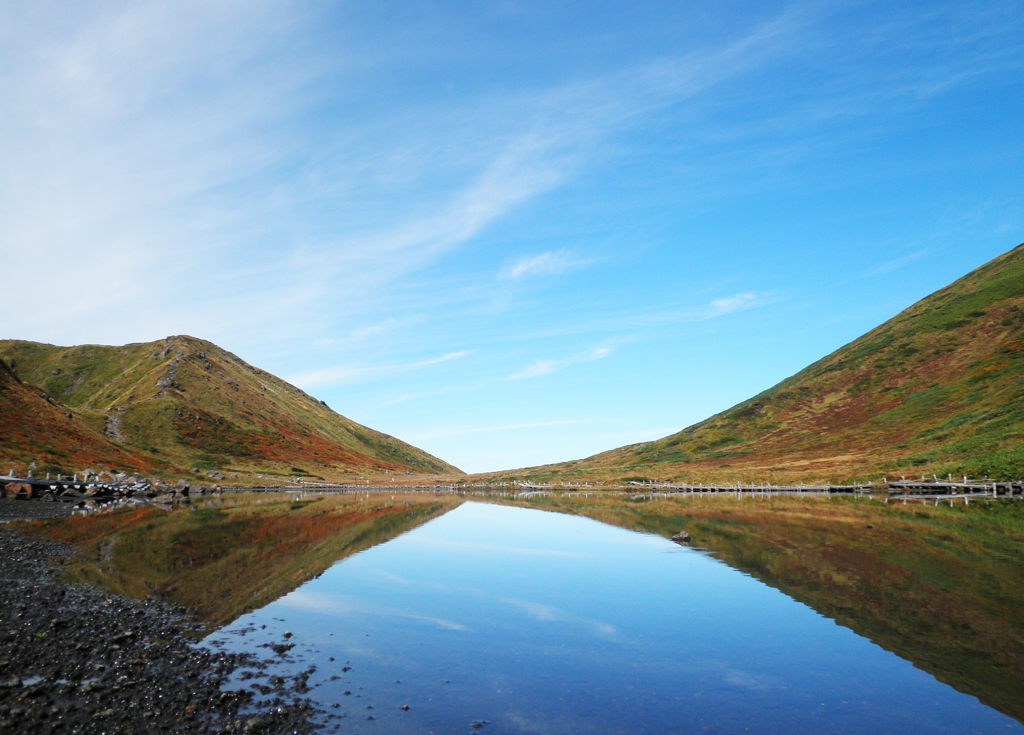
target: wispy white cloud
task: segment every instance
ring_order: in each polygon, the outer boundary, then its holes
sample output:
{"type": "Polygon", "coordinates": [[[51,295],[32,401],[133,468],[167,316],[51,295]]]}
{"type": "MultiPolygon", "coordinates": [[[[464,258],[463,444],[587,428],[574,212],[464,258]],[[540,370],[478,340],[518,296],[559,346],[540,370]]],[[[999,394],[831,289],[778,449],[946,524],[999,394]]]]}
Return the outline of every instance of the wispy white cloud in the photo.
{"type": "MultiPolygon", "coordinates": [[[[188,4],[155,1],[139,5],[78,4],[73,12],[12,3],[0,11],[4,50],[0,70],[7,107],[20,112],[0,117],[0,132],[6,143],[0,169],[0,246],[9,272],[46,271],[53,280],[118,284],[117,289],[95,289],[89,298],[36,303],[19,282],[8,286],[26,297],[11,299],[7,316],[14,329],[53,339],[71,335],[104,341],[186,331],[290,339],[335,329],[369,335],[343,326],[388,298],[387,287],[471,241],[510,211],[576,177],[612,150],[607,141],[658,110],[689,110],[710,89],[804,53],[813,43],[818,6],[794,7],[726,40],[570,82],[441,103],[421,102],[399,112],[370,109],[356,119],[340,115],[338,103],[376,86],[394,54],[412,53],[393,42],[376,57],[353,31],[334,39],[329,49],[300,42],[320,24],[315,10],[281,2],[188,4]],[[149,307],[146,294],[173,291],[184,281],[204,298],[164,300],[149,307]]],[[[906,16],[885,33],[900,42],[877,47],[959,48],[965,52],[930,67],[917,83],[920,91],[936,79],[961,81],[1021,62],[1019,56],[986,52],[985,39],[1006,32],[1006,19],[963,12],[965,23],[928,25],[957,31],[910,35],[917,26],[906,16]]],[[[805,127],[821,126],[820,110],[844,109],[847,116],[867,115],[896,96],[921,97],[896,78],[872,101],[792,110],[805,127]]],[[[503,272],[509,278],[558,273],[585,263],[564,250],[553,250],[516,261],[503,272]]],[[[694,126],[689,133],[700,138],[722,128],[694,126]]],[[[751,137],[748,119],[733,132],[751,137]]],[[[554,366],[537,364],[537,376],[554,366]]]]}
{"type": "Polygon", "coordinates": [[[493,426],[457,428],[431,432],[410,437],[410,441],[423,441],[452,436],[499,432],[581,424],[589,422],[584,420],[557,420],[553,421],[534,422],[493,426]]]}
{"type": "MultiPolygon", "coordinates": [[[[784,292],[743,292],[730,296],[717,298],[702,304],[680,308],[676,305],[654,304],[642,309],[621,310],[617,312],[609,311],[589,319],[575,320],[569,323],[538,330],[531,336],[548,338],[591,333],[601,333],[652,328],[672,324],[702,322],[738,312],[770,306],[788,298],[788,294],[784,292]]],[[[536,370],[536,376],[561,368],[558,361],[537,360],[529,366],[536,370]]],[[[616,345],[632,341],[635,337],[623,336],[616,339],[616,345]]],[[[533,377],[532,373],[521,377],[533,377]]]]}
{"type": "Polygon", "coordinates": [[[380,323],[355,329],[349,333],[352,338],[360,340],[375,336],[393,329],[400,321],[393,318],[389,318],[380,323]]]}
{"type": "Polygon", "coordinates": [[[554,360],[538,359],[532,362],[523,370],[507,378],[509,380],[517,380],[530,378],[553,373],[560,368],[554,360]]]}
{"type": "Polygon", "coordinates": [[[761,293],[749,291],[715,299],[704,305],[683,309],[655,312],[637,317],[628,317],[625,321],[632,321],[639,325],[650,325],[683,322],[697,322],[710,320],[735,313],[763,307],[776,303],[784,296],[777,292],[765,292],[761,293]]]}
{"type": "Polygon", "coordinates": [[[381,403],[381,407],[388,407],[411,401],[435,397],[453,392],[452,387],[446,387],[441,389],[424,393],[410,394],[401,395],[381,403]]]}
{"type": "Polygon", "coordinates": [[[708,314],[709,318],[747,309],[755,305],[759,298],[756,293],[747,292],[728,297],[717,299],[712,301],[708,310],[708,314]]]}
{"type": "Polygon", "coordinates": [[[575,257],[568,250],[556,250],[542,253],[538,255],[521,258],[504,269],[503,276],[512,279],[535,275],[556,275],[569,270],[582,267],[592,261],[575,257]]]}
{"type": "Polygon", "coordinates": [[[928,254],[928,250],[925,249],[894,259],[888,261],[854,276],[852,280],[858,280],[868,278],[873,278],[886,275],[923,258],[928,254]]]}
{"type": "Polygon", "coordinates": [[[519,372],[507,377],[507,381],[521,380],[549,374],[562,370],[572,365],[600,360],[605,358],[612,354],[613,350],[608,347],[598,347],[577,355],[559,360],[549,359],[536,359],[519,372]]]}
{"type": "MultiPolygon", "coordinates": [[[[20,114],[2,118],[0,132],[7,143],[0,173],[0,198],[6,203],[0,233],[7,268],[28,272],[44,267],[53,280],[118,283],[118,289],[98,289],[90,299],[72,299],[20,308],[32,299],[13,299],[10,322],[45,339],[69,335],[105,341],[184,332],[290,338],[328,331],[388,296],[387,287],[475,238],[506,213],[577,176],[598,154],[601,143],[651,110],[662,109],[760,65],[784,44],[792,19],[773,22],[727,45],[536,91],[507,90],[503,95],[459,99],[454,106],[423,103],[394,116],[378,110],[360,118],[338,118],[323,130],[313,115],[360,91],[357,80],[386,67],[387,57],[373,58],[353,37],[317,50],[299,41],[318,24],[315,11],[277,2],[191,5],[185,14],[175,3],[157,1],[133,7],[83,5],[72,15],[10,12],[4,64],[5,104],[20,114]],[[146,293],[172,290],[184,281],[204,299],[177,299],[149,308],[146,293]],[[127,298],[141,307],[118,308],[127,298]]],[[[509,279],[562,272],[585,263],[562,249],[519,260],[506,271],[509,279]]]]}
{"type": "Polygon", "coordinates": [[[473,354],[474,350],[463,350],[424,360],[392,365],[369,367],[337,368],[331,368],[300,373],[287,377],[288,381],[302,388],[309,388],[367,381],[386,375],[416,370],[459,359],[473,354]]]}

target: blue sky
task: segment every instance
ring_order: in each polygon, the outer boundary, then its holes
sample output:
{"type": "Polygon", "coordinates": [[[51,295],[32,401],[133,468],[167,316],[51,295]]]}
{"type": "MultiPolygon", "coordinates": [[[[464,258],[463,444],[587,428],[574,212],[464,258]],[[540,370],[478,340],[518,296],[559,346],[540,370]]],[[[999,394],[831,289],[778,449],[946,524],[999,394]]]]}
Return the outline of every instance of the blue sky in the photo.
{"type": "Polygon", "coordinates": [[[14,0],[0,6],[0,254],[4,267],[3,336],[62,344],[144,342],[179,333],[203,337],[296,384],[349,417],[413,443],[468,471],[497,470],[571,459],[678,431],[769,387],[1024,239],[1024,16],[1016,2],[932,3],[837,2],[666,4],[495,2],[165,2],[43,3],[14,0]],[[39,283],[65,285],[40,297],[39,283]]]}

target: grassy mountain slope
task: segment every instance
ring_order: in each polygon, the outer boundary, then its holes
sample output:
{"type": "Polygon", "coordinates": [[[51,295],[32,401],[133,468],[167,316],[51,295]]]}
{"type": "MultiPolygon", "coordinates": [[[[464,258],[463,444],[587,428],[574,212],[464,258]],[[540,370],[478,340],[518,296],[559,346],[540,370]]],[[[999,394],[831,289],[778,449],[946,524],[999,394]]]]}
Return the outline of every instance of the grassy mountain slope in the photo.
{"type": "MultiPolygon", "coordinates": [[[[93,431],[120,446],[187,468],[310,475],[336,479],[348,473],[396,472],[459,473],[457,469],[408,444],[347,419],[299,389],[206,341],[179,335],[155,342],[117,346],[60,347],[24,341],[0,341],[0,355],[23,382],[34,384],[69,407],[93,431]]],[[[57,434],[50,439],[59,445],[66,438],[57,434]]]]}
{"type": "Polygon", "coordinates": [[[879,327],[772,388],[724,412],[661,440],[624,447],[578,461],[504,474],[546,479],[643,477],[697,482],[841,480],[945,473],[1024,478],[1024,244],[922,300],[879,327]]]}
{"type": "Polygon", "coordinates": [[[0,466],[0,472],[7,473],[13,464],[21,469],[32,462],[37,462],[37,477],[48,473],[68,473],[102,464],[105,468],[128,469],[152,472],[168,469],[164,463],[112,442],[65,406],[37,387],[23,383],[4,362],[0,361],[0,466]],[[61,437],[56,443],[53,437],[61,437]]]}

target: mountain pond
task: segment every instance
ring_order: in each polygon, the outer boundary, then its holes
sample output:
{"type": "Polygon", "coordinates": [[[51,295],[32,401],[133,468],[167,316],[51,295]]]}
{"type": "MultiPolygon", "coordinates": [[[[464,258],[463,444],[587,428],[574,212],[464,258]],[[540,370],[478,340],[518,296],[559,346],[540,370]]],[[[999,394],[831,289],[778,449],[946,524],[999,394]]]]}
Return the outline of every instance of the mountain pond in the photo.
{"type": "Polygon", "coordinates": [[[445,733],[523,734],[810,733],[1024,733],[1024,726],[772,588],[701,551],[584,518],[536,510],[468,502],[422,526],[339,562],[287,595],[206,637],[206,644],[278,659],[263,675],[307,673],[308,696],[325,711],[319,717],[327,733],[438,735],[445,733]],[[267,654],[275,644],[282,655],[267,654]]]}

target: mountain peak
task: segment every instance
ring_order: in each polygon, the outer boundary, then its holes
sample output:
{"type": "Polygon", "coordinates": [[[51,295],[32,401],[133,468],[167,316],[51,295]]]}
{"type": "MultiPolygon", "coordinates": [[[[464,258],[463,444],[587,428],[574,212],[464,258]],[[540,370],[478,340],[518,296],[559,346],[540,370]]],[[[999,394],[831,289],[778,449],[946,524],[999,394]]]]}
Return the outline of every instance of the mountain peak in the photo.
{"type": "MultiPolygon", "coordinates": [[[[351,421],[296,387],[244,361],[211,342],[184,334],[152,342],[113,346],[90,345],[62,347],[22,341],[0,341],[0,355],[22,381],[36,385],[69,408],[80,425],[120,448],[163,463],[190,469],[232,470],[238,473],[292,476],[296,474],[335,479],[377,473],[460,473],[456,468],[404,442],[351,421]]],[[[11,448],[4,459],[34,459],[29,448],[11,448]]],[[[59,448],[63,437],[58,433],[52,440],[59,448]]]]}

